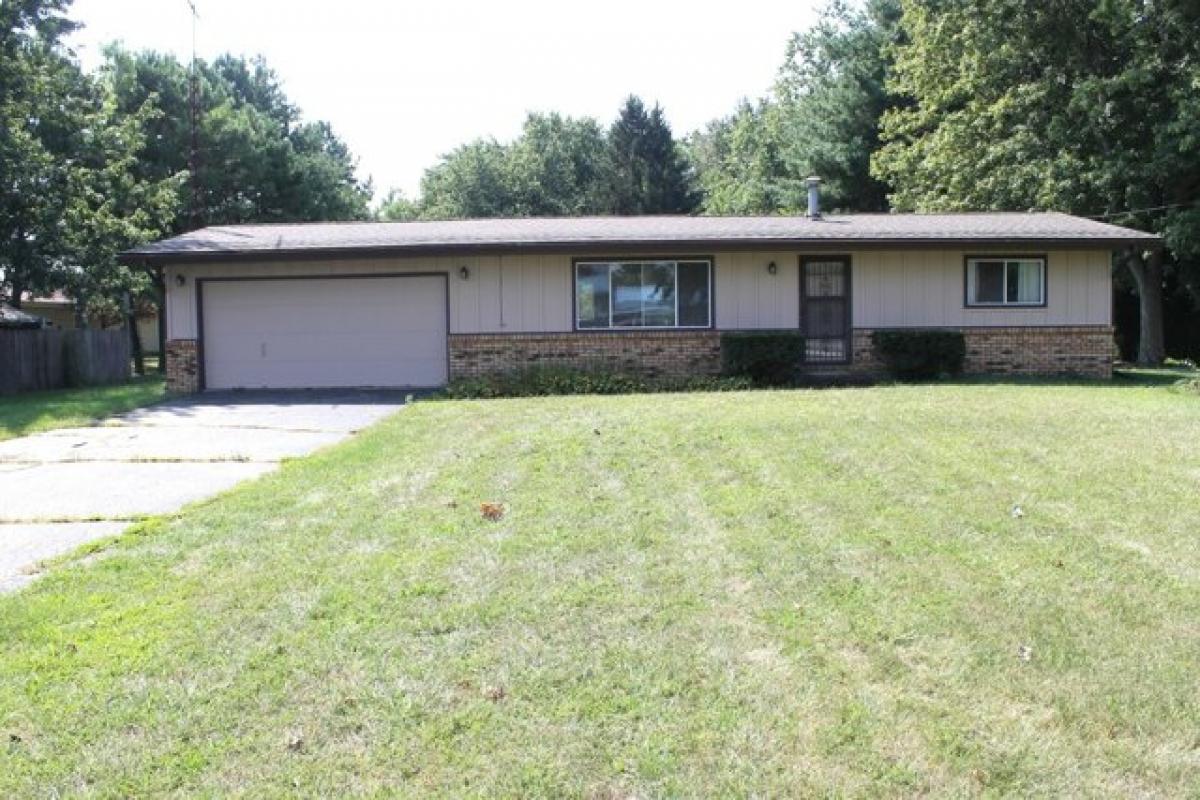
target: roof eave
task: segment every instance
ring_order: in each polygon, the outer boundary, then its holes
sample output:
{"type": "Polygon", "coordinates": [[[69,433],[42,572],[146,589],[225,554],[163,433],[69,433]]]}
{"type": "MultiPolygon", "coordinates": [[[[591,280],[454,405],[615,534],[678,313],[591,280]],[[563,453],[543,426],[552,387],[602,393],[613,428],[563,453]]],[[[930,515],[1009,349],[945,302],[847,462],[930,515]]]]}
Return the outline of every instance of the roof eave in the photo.
{"type": "Polygon", "coordinates": [[[537,242],[428,244],[226,250],[161,251],[153,252],[131,250],[118,253],[118,262],[132,266],[163,266],[172,264],[240,262],[266,260],[304,260],[328,258],[368,258],[406,256],[498,255],[532,251],[573,253],[618,254],[640,251],[710,251],[787,249],[826,252],[853,249],[986,248],[1120,249],[1139,245],[1150,248],[1163,247],[1161,236],[1104,238],[1018,237],[973,238],[812,239],[737,239],[541,241],[537,242]]]}

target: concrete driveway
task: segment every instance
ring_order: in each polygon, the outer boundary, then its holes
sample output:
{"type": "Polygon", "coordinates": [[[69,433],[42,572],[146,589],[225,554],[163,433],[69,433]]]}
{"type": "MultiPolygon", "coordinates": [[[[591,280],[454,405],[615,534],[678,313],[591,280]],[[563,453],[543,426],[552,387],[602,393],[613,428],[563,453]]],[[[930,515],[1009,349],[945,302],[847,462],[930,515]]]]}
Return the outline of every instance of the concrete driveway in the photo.
{"type": "Polygon", "coordinates": [[[94,539],[119,533],[129,522],[146,515],[167,513],[275,468],[281,458],[301,456],[344,439],[403,406],[405,393],[354,391],[208,393],[173,400],[113,417],[94,427],[62,429],[0,442],[0,591],[13,589],[33,579],[39,562],[94,539]]]}

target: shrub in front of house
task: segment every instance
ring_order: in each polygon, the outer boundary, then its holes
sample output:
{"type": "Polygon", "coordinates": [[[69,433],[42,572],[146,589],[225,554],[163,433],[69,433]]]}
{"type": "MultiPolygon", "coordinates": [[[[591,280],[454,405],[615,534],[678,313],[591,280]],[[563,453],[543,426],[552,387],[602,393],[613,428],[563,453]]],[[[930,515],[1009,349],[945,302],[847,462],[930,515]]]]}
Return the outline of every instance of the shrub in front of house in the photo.
{"type": "Polygon", "coordinates": [[[546,366],[526,369],[488,377],[458,379],[451,381],[441,396],[448,399],[478,399],[591,394],[608,395],[665,392],[735,391],[752,388],[752,382],[746,378],[706,376],[679,378],[649,378],[599,370],[546,366]]]}
{"type": "Polygon", "coordinates": [[[805,349],[805,338],[797,331],[765,331],[761,332],[739,331],[723,333],[721,337],[722,371],[724,376],[748,378],[758,386],[777,386],[786,385],[794,381],[804,357],[805,349]]]}
{"type": "Polygon", "coordinates": [[[949,375],[959,375],[963,370],[966,355],[965,336],[959,331],[922,329],[876,330],[871,336],[876,353],[890,374],[901,379],[928,379],[949,375]]]}

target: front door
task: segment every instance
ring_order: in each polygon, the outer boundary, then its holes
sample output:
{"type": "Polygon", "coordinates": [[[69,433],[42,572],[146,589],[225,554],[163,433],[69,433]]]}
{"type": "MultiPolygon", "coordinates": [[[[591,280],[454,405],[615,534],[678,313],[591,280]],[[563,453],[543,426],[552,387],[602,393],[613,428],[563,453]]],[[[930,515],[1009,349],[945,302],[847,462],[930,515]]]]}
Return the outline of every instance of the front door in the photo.
{"type": "Polygon", "coordinates": [[[850,362],[850,260],[848,256],[801,257],[801,328],[806,339],[806,364],[837,364],[850,362]]]}

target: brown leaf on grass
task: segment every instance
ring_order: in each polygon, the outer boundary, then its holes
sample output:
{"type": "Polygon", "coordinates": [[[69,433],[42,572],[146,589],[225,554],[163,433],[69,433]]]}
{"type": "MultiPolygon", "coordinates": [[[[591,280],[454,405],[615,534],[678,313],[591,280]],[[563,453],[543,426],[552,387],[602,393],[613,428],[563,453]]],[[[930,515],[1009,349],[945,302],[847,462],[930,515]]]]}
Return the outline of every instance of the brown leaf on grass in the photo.
{"type": "Polygon", "coordinates": [[[490,521],[498,521],[506,514],[506,507],[501,503],[485,502],[480,504],[480,510],[483,517],[490,521]]]}
{"type": "Polygon", "coordinates": [[[626,788],[615,786],[601,786],[589,790],[586,796],[589,800],[637,800],[639,795],[626,788]]]}

